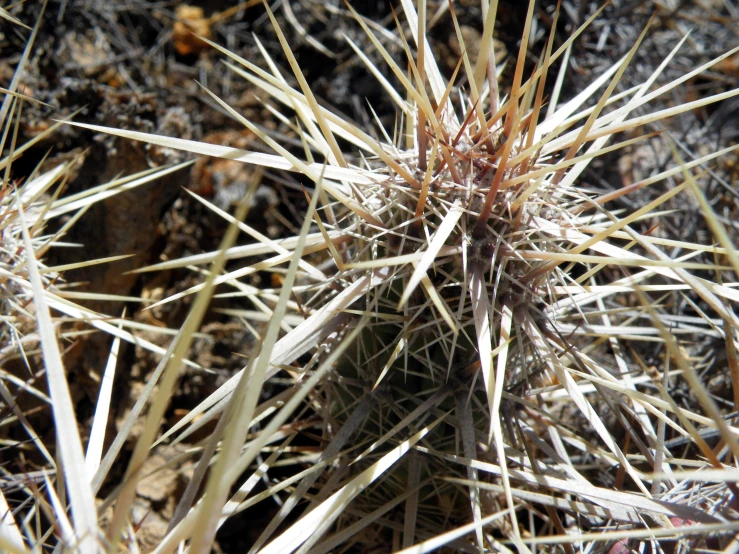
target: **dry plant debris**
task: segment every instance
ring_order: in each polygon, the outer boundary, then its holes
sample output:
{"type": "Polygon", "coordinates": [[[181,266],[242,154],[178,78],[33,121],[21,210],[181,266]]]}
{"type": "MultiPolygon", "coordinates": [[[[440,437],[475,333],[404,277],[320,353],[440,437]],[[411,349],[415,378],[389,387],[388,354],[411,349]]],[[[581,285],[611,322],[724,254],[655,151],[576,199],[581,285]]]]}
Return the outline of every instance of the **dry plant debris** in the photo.
{"type": "MultiPolygon", "coordinates": [[[[573,7],[566,3],[549,12],[549,29],[539,29],[534,0],[529,3],[517,54],[500,61],[494,34],[499,2],[481,2],[479,37],[459,24],[468,2],[401,1],[394,27],[379,25],[348,7],[334,9],[366,33],[364,48],[346,36],[359,61],[376,77],[398,112],[391,126],[371,109],[363,127],[320,103],[295,58],[286,24],[311,46],[315,42],[285,0],[283,24],[264,6],[292,75],[257,38],[261,66],[204,37],[199,38],[223,56],[229,72],[255,86],[286,134],[259,125],[203,84],[203,97],[248,130],[228,144],[78,122],[67,125],[143,142],[158,152],[182,151],[223,159],[197,174],[234,173],[235,162],[254,166],[234,213],[192,192],[187,193],[229,225],[216,250],[159,262],[138,272],[192,271],[204,280],[169,296],[153,291],[151,313],[187,298],[190,309],[170,342],[143,344],[161,357],[106,451],[104,442],[119,340],[142,341],[122,329],[140,324],[121,318],[114,321],[58,299],[31,239],[37,225],[15,208],[24,245],[18,261],[29,273],[7,272],[34,310],[20,341],[32,336],[35,317],[54,415],[61,470],[32,480],[13,475],[34,506],[4,511],[1,547],[23,553],[38,544],[83,552],[132,550],[211,552],[220,528],[260,509],[267,517],[248,516],[258,532],[245,545],[250,552],[404,551],[525,552],[736,551],[739,531],[737,478],[739,387],[738,257],[735,225],[736,185],[726,175],[739,146],[695,150],[695,133],[662,133],[679,115],[721,110],[739,95],[733,84],[686,101],[659,103],[715,70],[724,73],[739,47],[674,73],[690,34],[673,44],[659,64],[627,84],[650,25],[633,38],[623,58],[588,74],[588,84],[569,100],[559,100],[573,46],[586,37],[607,36],[596,9],[560,39],[557,21],[573,7]],[[241,370],[162,430],[171,395],[190,353],[214,300],[247,299],[251,309],[219,308],[218,312],[241,320],[253,339],[241,370]],[[50,308],[115,336],[84,457],[56,334],[50,308]],[[306,197],[293,235],[275,238],[249,224],[255,206],[270,204],[259,185],[278,170],[296,175],[282,178],[306,197]],[[426,37],[442,18],[451,22],[459,56],[446,79],[426,37]],[[141,537],[142,499],[166,505],[167,523],[156,513],[157,539],[141,537]],[[588,172],[619,154],[622,187],[588,179],[588,172]],[[691,211],[702,223],[694,237],[681,232],[679,211],[691,211]],[[122,475],[108,475],[129,437],[135,443],[122,475]],[[243,136],[258,137],[273,153],[242,148],[243,136]],[[707,177],[724,192],[723,206],[707,193],[707,177]],[[260,274],[271,274],[270,287],[248,281],[260,274]],[[115,484],[93,504],[107,478],[115,484]],[[254,240],[236,246],[240,232],[254,240]],[[181,487],[173,470],[188,475],[181,487]]],[[[48,205],[48,218],[87,207],[110,187],[48,205]]],[[[7,197],[20,206],[23,199],[9,185],[7,197]]],[[[147,180],[178,166],[145,172],[147,180]]],[[[47,454],[48,469],[56,469],[58,460],[47,454]]],[[[163,335],[160,325],[141,329],[163,335]]]]}

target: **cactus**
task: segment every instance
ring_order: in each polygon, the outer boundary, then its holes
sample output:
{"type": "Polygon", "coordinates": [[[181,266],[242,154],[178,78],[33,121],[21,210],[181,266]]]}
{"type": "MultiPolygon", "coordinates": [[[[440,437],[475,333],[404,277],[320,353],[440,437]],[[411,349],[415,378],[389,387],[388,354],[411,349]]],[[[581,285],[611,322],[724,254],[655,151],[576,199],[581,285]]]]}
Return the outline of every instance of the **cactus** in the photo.
{"type": "Polygon", "coordinates": [[[270,240],[247,225],[248,198],[234,217],[207,204],[232,224],[219,251],[151,266],[151,271],[211,262],[205,283],[161,302],[197,293],[191,314],[157,372],[160,387],[120,488],[107,532],[109,551],[118,549],[143,464],[154,441],[175,377],[216,285],[229,282],[269,316],[245,368],[157,441],[180,441],[208,421],[218,419],[167,535],[154,552],[171,552],[183,540],[193,552],[208,552],[222,522],[275,495],[281,506],[251,549],[268,553],[388,550],[424,552],[439,548],[465,552],[597,549],[615,551],[692,535],[692,548],[711,535],[737,529],[729,514],[735,487],[724,475],[739,452],[736,432],[702,382],[688,344],[698,336],[720,341],[730,368],[737,373],[735,302],[739,258],[731,236],[698,186],[701,167],[736,150],[735,146],[686,161],[675,147],[672,166],[614,191],[594,190],[581,176],[595,158],[653,139],[657,133],[634,134],[635,129],[739,95],[738,89],[658,110],[649,104],[729,56],[733,51],[662,85],[660,76],[682,46],[682,41],[641,85],[615,92],[648,29],[626,55],[566,103],[546,94],[546,83],[566,78],[551,71],[598,12],[559,46],[553,43],[557,20],[531,74],[524,74],[534,3],[530,5],[508,95],[501,96],[493,40],[497,2],[483,2],[484,25],[477,59],[469,59],[453,4],[448,9],[463,52],[451,81],[445,81],[426,39],[426,1],[401,0],[405,24],[398,33],[409,66],[398,64],[366,21],[348,6],[386,66],[379,67],[354,44],[353,48],[398,106],[397,128],[362,129],[317,102],[273,13],[266,8],[294,76],[287,78],[263,48],[267,70],[202,37],[223,54],[229,71],[250,81],[274,101],[273,113],[291,125],[306,150],[303,159],[207,89],[203,91],[274,151],[274,155],[87,124],[75,125],[148,143],[302,174],[308,205],[300,232],[288,239],[270,240]],[[655,232],[672,197],[690,196],[713,233],[709,244],[655,232]],[[257,494],[256,483],[288,455],[301,432],[313,438],[319,449],[297,446],[311,464],[257,494]],[[285,267],[280,290],[259,290],[237,280],[257,271],[285,267]],[[683,471],[693,480],[697,469],[719,484],[710,499],[684,495],[683,471]],[[682,459],[665,444],[666,426],[694,443],[693,459],[682,459]],[[617,200],[662,185],[649,203],[629,211],[613,208],[617,200]],[[679,404],[667,385],[684,380],[696,398],[691,410],[679,404]],[[721,453],[710,449],[699,427],[716,428],[726,448],[721,453]],[[238,270],[223,272],[226,259],[269,255],[238,270]],[[231,247],[239,229],[257,239],[253,246],[231,247]],[[677,301],[689,303],[697,315],[689,319],[676,310],[677,301]],[[663,357],[646,358],[654,343],[663,348],[663,357]]]}

